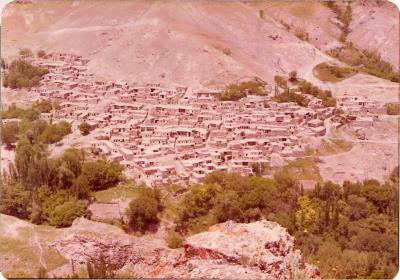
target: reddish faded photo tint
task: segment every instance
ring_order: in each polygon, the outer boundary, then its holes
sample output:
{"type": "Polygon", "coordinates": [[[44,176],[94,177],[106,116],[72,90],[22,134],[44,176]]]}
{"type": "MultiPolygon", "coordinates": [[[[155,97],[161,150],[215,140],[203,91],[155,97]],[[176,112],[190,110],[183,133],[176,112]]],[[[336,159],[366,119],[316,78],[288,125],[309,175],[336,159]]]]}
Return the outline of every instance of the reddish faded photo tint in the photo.
{"type": "Polygon", "coordinates": [[[1,116],[0,271],[5,278],[161,278],[186,279],[367,279],[393,279],[398,272],[399,96],[399,10],[392,2],[381,0],[334,1],[303,1],[109,0],[15,0],[5,6],[1,16],[1,116]]]}

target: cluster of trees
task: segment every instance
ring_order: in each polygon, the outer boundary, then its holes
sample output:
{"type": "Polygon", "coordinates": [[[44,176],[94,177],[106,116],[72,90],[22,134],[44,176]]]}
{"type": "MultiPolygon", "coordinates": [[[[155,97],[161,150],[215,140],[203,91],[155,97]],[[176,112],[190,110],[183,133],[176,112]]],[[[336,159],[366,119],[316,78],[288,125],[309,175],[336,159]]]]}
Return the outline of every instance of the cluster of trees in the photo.
{"type": "Polygon", "coordinates": [[[50,124],[43,120],[36,120],[31,122],[29,121],[24,121],[19,123],[15,121],[5,123],[2,127],[2,133],[1,135],[2,143],[6,145],[6,148],[10,149],[14,147],[15,143],[19,140],[21,140],[20,144],[23,145],[26,143],[32,144],[37,143],[52,144],[58,142],[63,139],[63,137],[71,133],[71,125],[65,121],[61,121],[57,123],[50,124]]]}
{"type": "Polygon", "coordinates": [[[68,149],[60,157],[50,157],[48,151],[47,144],[59,140],[70,131],[70,126],[63,121],[56,124],[49,124],[41,119],[34,121],[24,121],[19,124],[18,129],[15,163],[8,166],[8,172],[3,174],[1,193],[0,212],[39,224],[44,223],[60,227],[69,226],[75,218],[85,214],[90,192],[104,189],[115,186],[121,180],[122,168],[119,164],[103,160],[87,161],[83,150],[73,149],[68,149]]]}
{"type": "Polygon", "coordinates": [[[38,85],[43,76],[49,73],[47,69],[39,67],[34,66],[28,62],[23,59],[19,58],[20,59],[13,60],[7,68],[7,72],[5,74],[3,78],[3,87],[9,87],[13,89],[28,88],[38,85]]]}
{"type": "Polygon", "coordinates": [[[59,141],[65,136],[71,133],[71,127],[69,123],[62,121],[50,124],[46,121],[39,119],[40,114],[50,112],[53,106],[51,102],[47,101],[35,102],[30,108],[24,109],[18,107],[14,104],[9,107],[6,111],[2,112],[2,117],[5,119],[20,119],[17,121],[10,121],[3,124],[1,137],[2,141],[8,148],[12,148],[14,144],[22,137],[27,138],[32,143],[37,141],[48,144],[55,143],[59,141]]]}
{"type": "Polygon", "coordinates": [[[266,95],[265,85],[266,84],[261,81],[257,80],[250,80],[252,81],[247,81],[237,84],[231,84],[227,86],[224,92],[223,92],[218,96],[219,100],[224,101],[236,101],[248,95],[258,95],[262,96],[266,95]]]}
{"type": "Polygon", "coordinates": [[[4,119],[8,119],[17,118],[26,120],[30,121],[37,120],[39,117],[41,113],[49,113],[52,109],[57,107],[57,105],[52,103],[51,101],[40,101],[32,103],[32,106],[26,109],[21,108],[16,106],[15,103],[11,104],[6,110],[2,112],[2,118],[4,119]]]}
{"type": "Polygon", "coordinates": [[[388,116],[389,115],[399,115],[400,113],[400,105],[397,103],[388,103],[386,106],[388,116]]]}
{"type": "Polygon", "coordinates": [[[75,149],[68,149],[62,156],[50,159],[44,145],[38,144],[31,145],[22,142],[18,144],[15,165],[9,165],[9,174],[3,178],[3,186],[1,190],[1,199],[0,212],[30,221],[36,224],[47,224],[59,227],[69,226],[75,218],[85,215],[90,192],[115,186],[121,179],[122,168],[115,163],[102,160],[92,161],[86,161],[83,151],[75,149]]]}
{"type": "Polygon", "coordinates": [[[295,102],[299,105],[304,107],[308,106],[309,100],[305,95],[311,95],[321,100],[322,100],[322,104],[326,107],[336,107],[336,99],[332,95],[331,91],[327,90],[323,90],[313,85],[307,81],[298,79],[296,71],[291,71],[288,80],[284,77],[277,75],[274,78],[276,85],[284,90],[284,92],[280,94],[276,94],[274,100],[278,102],[295,102]],[[297,87],[289,90],[288,82],[290,82],[297,87]],[[300,94],[295,93],[299,90],[300,94]]]}
{"type": "Polygon", "coordinates": [[[400,81],[400,72],[393,68],[391,64],[383,60],[380,55],[376,52],[369,51],[365,49],[359,49],[355,47],[352,43],[346,43],[345,45],[339,48],[333,49],[329,51],[329,54],[334,57],[354,67],[358,70],[375,76],[384,79],[399,83],[400,81]]]}
{"type": "Polygon", "coordinates": [[[345,182],[342,186],[328,182],[316,186],[315,190],[303,190],[296,179],[289,174],[279,172],[271,179],[251,176],[247,177],[219,172],[214,172],[206,177],[204,184],[193,185],[181,199],[178,206],[177,230],[183,234],[198,232],[206,229],[213,224],[230,220],[241,222],[249,222],[265,218],[279,223],[288,229],[296,238],[296,242],[309,262],[314,263],[320,268],[323,277],[334,278],[392,278],[397,272],[397,187],[398,178],[396,171],[392,174],[391,181],[382,184],[374,180],[368,180],[361,183],[345,182]]]}
{"type": "Polygon", "coordinates": [[[332,95],[331,91],[327,90],[323,90],[311,84],[310,82],[306,81],[299,81],[297,84],[299,89],[302,94],[306,94],[311,95],[321,100],[322,100],[322,104],[326,107],[335,107],[336,105],[336,100],[332,95]]]}
{"type": "Polygon", "coordinates": [[[296,193],[300,191],[297,183],[293,178],[285,176],[281,173],[276,174],[274,179],[268,179],[254,176],[244,177],[238,174],[234,173],[213,172],[206,177],[204,184],[198,184],[191,186],[188,192],[179,200],[178,211],[177,230],[184,233],[195,233],[206,229],[213,224],[230,220],[234,220],[240,222],[250,222],[258,220],[263,217],[267,217],[271,220],[275,219],[277,214],[282,215],[280,222],[286,226],[290,224],[292,220],[284,214],[293,210],[297,202],[297,197],[296,193]]]}
{"type": "Polygon", "coordinates": [[[291,90],[288,90],[274,97],[273,100],[280,103],[287,102],[294,102],[298,104],[300,106],[307,107],[310,101],[308,98],[301,94],[299,94],[291,90]]]}

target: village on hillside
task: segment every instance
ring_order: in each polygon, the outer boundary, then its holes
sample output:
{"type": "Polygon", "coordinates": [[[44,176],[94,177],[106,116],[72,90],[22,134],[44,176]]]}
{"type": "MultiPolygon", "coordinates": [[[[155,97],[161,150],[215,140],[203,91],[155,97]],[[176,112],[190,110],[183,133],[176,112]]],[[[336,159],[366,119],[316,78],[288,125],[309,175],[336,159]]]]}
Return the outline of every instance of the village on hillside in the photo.
{"type": "MultiPolygon", "coordinates": [[[[41,114],[42,119],[54,122],[64,120],[71,124],[74,133],[53,147],[53,152],[64,150],[75,140],[79,140],[80,145],[95,154],[120,163],[124,168],[127,177],[151,186],[171,181],[184,185],[201,182],[208,173],[217,170],[231,172],[238,172],[245,175],[260,174],[266,166],[282,165],[284,161],[306,156],[310,137],[324,138],[328,130],[335,129],[343,124],[330,120],[335,112],[335,107],[325,107],[319,99],[313,97],[306,108],[292,102],[275,102],[272,97],[277,93],[266,87],[267,96],[248,95],[238,101],[220,101],[217,97],[224,89],[194,89],[183,86],[172,88],[166,88],[157,83],[141,85],[131,84],[125,82],[100,80],[87,71],[88,59],[76,55],[61,53],[52,53],[41,57],[31,57],[27,59],[32,64],[49,70],[38,86],[30,89],[28,94],[30,102],[45,100],[57,101],[58,106],[50,112],[41,114]],[[89,124],[90,134],[82,136],[78,128],[81,123],[89,124]]],[[[386,110],[385,105],[363,98],[349,95],[337,99],[336,109],[351,115],[350,126],[354,128],[370,127],[386,110]]]]}

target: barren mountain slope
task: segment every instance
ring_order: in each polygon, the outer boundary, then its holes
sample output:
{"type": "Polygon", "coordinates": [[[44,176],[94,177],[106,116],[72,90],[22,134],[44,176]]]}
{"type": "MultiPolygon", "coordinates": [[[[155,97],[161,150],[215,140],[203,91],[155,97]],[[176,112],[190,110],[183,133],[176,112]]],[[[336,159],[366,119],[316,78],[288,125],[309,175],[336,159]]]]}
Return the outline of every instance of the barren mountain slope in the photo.
{"type": "Polygon", "coordinates": [[[352,20],[350,26],[351,31],[348,37],[348,40],[360,48],[368,49],[379,53],[383,59],[389,62],[393,65],[399,67],[399,31],[399,11],[395,5],[387,1],[363,1],[354,2],[352,5],[352,20]]]}
{"type": "Polygon", "coordinates": [[[28,47],[50,51],[64,51],[88,56],[91,60],[90,69],[101,76],[110,76],[115,79],[126,79],[131,81],[148,82],[160,81],[166,84],[176,83],[196,86],[203,85],[220,85],[243,78],[257,76],[270,81],[276,73],[287,72],[296,69],[301,73],[309,70],[317,63],[326,60],[326,57],[310,44],[305,43],[271,21],[262,20],[255,9],[240,2],[184,1],[117,1],[86,1],[54,1],[47,7],[45,1],[22,4],[14,3],[7,6],[3,14],[4,38],[2,45],[5,56],[10,56],[19,48],[28,47]]]}
{"type": "Polygon", "coordinates": [[[291,33],[309,40],[307,41],[319,49],[325,51],[342,45],[342,43],[338,41],[341,31],[337,25],[336,15],[328,8],[321,3],[314,1],[284,1],[274,0],[272,1],[265,1],[249,2],[248,4],[262,13],[264,18],[271,17],[275,20],[283,25],[291,33]]]}
{"type": "MultiPolygon", "coordinates": [[[[250,1],[248,4],[259,11],[263,11],[265,17],[270,17],[286,26],[292,34],[308,35],[308,42],[320,49],[325,51],[343,45],[339,40],[341,32],[339,27],[341,24],[336,15],[327,7],[316,1],[291,1],[285,2],[273,0],[274,1],[258,1],[254,2],[250,1]]],[[[399,11],[394,5],[387,1],[363,0],[352,2],[352,19],[350,23],[350,31],[347,40],[359,48],[377,52],[381,55],[383,59],[398,67],[399,63],[399,11]]]]}

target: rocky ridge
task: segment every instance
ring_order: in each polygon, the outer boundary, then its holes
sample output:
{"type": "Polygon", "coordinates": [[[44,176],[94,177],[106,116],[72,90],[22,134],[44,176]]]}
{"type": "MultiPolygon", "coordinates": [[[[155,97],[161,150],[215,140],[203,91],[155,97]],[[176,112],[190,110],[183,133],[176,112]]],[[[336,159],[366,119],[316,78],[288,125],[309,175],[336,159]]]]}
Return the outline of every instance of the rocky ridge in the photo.
{"type": "MultiPolygon", "coordinates": [[[[107,241],[102,238],[79,234],[70,235],[66,238],[55,241],[49,245],[69,260],[74,260],[75,267],[97,259],[101,255],[118,270],[130,271],[141,277],[174,278],[186,278],[255,279],[286,279],[302,275],[308,278],[314,278],[319,276],[318,268],[305,263],[299,250],[295,249],[293,237],[289,235],[286,229],[276,223],[263,220],[248,224],[241,224],[230,221],[210,227],[209,231],[190,236],[186,241],[183,249],[170,249],[154,240],[143,240],[147,237],[136,237],[124,234],[121,239],[116,238],[107,241]]],[[[72,229],[78,225],[96,223],[80,218],[74,222],[72,229]]]]}

